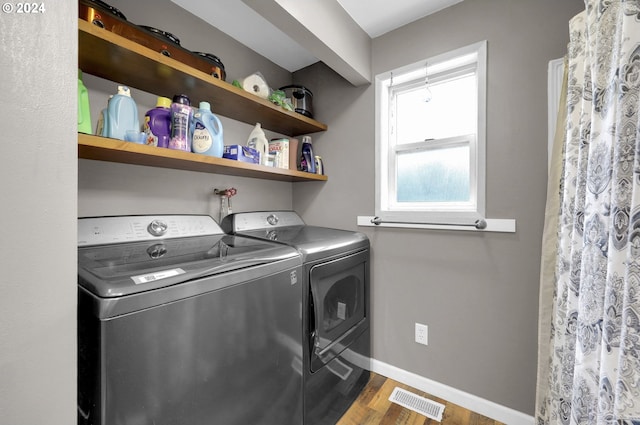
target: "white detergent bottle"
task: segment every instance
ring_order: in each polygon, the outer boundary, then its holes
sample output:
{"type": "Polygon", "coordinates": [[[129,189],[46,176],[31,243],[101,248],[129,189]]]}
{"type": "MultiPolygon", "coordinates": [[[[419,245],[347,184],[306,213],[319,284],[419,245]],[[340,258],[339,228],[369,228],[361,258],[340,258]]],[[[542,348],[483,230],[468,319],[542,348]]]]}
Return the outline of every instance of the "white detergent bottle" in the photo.
{"type": "Polygon", "coordinates": [[[267,165],[268,159],[268,141],[264,132],[261,127],[261,123],[257,123],[256,125],[250,134],[247,142],[247,146],[252,148],[258,151],[260,155],[260,165],[267,165]]]}
{"type": "Polygon", "coordinates": [[[128,130],[140,131],[140,126],[137,108],[135,101],[131,98],[130,89],[125,86],[118,86],[118,93],[109,100],[103,125],[103,136],[116,139],[125,140],[125,135],[128,130]]]}
{"type": "Polygon", "coordinates": [[[191,123],[191,129],[192,141],[191,146],[192,152],[217,157],[222,157],[224,147],[223,144],[223,129],[220,120],[211,111],[209,102],[200,102],[198,111],[193,115],[193,119],[191,123]]]}

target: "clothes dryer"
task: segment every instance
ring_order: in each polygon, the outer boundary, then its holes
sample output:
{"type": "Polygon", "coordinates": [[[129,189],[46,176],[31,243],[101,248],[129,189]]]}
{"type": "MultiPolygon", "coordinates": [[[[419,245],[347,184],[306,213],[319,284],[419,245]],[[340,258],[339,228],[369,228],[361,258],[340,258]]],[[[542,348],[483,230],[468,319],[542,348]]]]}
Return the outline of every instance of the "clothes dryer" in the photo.
{"type": "Polygon", "coordinates": [[[303,315],[304,425],[325,425],[335,423],[354,401],[368,380],[370,373],[369,262],[369,240],[363,233],[308,225],[294,211],[268,211],[231,214],[222,220],[221,226],[225,232],[267,241],[274,241],[297,248],[303,259],[303,315]]]}

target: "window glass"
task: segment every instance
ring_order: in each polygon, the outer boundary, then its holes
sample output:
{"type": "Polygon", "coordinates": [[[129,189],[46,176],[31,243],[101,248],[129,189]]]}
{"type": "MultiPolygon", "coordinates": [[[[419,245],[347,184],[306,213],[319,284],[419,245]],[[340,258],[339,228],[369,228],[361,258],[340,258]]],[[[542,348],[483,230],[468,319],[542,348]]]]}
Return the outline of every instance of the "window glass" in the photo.
{"type": "Polygon", "coordinates": [[[411,151],[402,153],[397,156],[397,167],[398,171],[397,182],[397,201],[401,203],[412,202],[468,202],[470,198],[469,159],[469,146],[463,146],[449,147],[415,152],[411,151]]]}
{"type": "Polygon", "coordinates": [[[396,139],[398,144],[450,137],[466,134],[475,133],[477,122],[477,91],[476,77],[473,73],[462,77],[429,84],[421,84],[417,87],[407,90],[398,89],[396,99],[397,135],[396,139]]]}

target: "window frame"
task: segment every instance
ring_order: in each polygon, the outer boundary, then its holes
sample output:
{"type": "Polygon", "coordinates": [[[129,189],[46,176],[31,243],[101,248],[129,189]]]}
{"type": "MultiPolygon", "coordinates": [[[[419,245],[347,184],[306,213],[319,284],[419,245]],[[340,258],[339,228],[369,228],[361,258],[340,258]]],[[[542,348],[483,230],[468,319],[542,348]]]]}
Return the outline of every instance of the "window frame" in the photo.
{"type": "Polygon", "coordinates": [[[486,133],[486,88],[487,44],[485,40],[408,65],[378,74],[375,78],[376,162],[375,169],[376,185],[375,213],[381,220],[413,223],[471,223],[485,216],[486,133]],[[477,118],[476,133],[406,144],[396,145],[390,141],[389,131],[394,120],[389,107],[392,90],[407,89],[423,83],[427,75],[430,83],[442,81],[471,72],[475,70],[477,82],[477,118]],[[398,203],[393,200],[395,193],[397,154],[409,150],[429,150],[438,148],[464,145],[469,145],[470,161],[470,201],[462,203],[451,202],[435,203],[398,203]]]}

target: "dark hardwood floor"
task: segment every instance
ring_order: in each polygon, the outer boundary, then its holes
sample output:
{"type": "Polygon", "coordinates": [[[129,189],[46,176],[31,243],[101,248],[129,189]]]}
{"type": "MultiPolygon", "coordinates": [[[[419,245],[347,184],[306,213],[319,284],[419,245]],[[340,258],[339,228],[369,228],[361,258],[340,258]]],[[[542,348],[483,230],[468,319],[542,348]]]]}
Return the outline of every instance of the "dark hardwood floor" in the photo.
{"type": "Polygon", "coordinates": [[[504,425],[502,423],[465,409],[457,405],[435,397],[383,376],[372,373],[370,380],[358,398],[336,425],[465,425],[504,425]],[[438,422],[387,400],[396,386],[445,405],[442,422],[438,422]]]}

